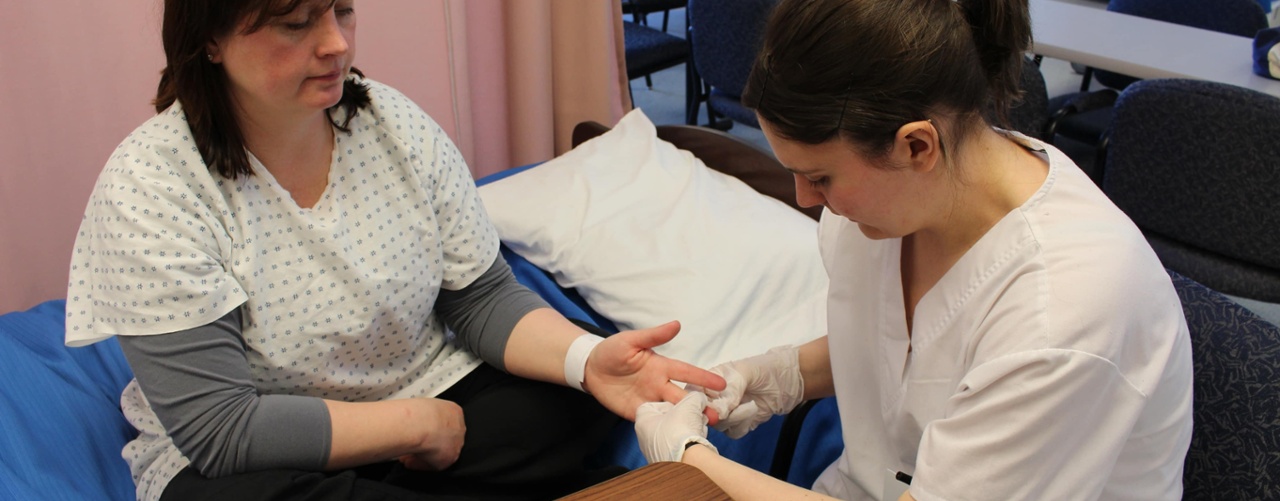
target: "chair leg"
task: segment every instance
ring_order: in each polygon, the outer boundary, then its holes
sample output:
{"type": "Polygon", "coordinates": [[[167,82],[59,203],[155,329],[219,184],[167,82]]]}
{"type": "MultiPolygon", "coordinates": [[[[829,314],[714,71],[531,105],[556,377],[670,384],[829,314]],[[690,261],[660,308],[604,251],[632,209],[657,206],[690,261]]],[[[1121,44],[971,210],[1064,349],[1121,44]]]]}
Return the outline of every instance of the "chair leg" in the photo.
{"type": "Polygon", "coordinates": [[[1086,67],[1084,71],[1081,85],[1080,92],[1088,92],[1091,82],[1093,78],[1093,67],[1086,67]]]}
{"type": "Polygon", "coordinates": [[[651,75],[646,74],[644,77],[647,86],[650,91],[653,87],[653,83],[651,77],[651,75]]]}
{"type": "Polygon", "coordinates": [[[685,123],[688,125],[696,125],[698,117],[701,100],[701,81],[691,57],[686,63],[685,114],[685,123]]]}
{"type": "Polygon", "coordinates": [[[770,476],[786,482],[788,476],[800,434],[802,430],[805,418],[819,400],[810,400],[804,402],[785,417],[769,471],[770,476]]]}
{"type": "Polygon", "coordinates": [[[664,10],[663,17],[662,30],[664,33],[668,30],[670,10],[664,10]]]}
{"type": "Polygon", "coordinates": [[[1106,160],[1110,139],[1109,132],[1104,132],[1102,136],[1095,147],[1095,156],[1093,170],[1090,177],[1100,189],[1103,186],[1105,176],[1106,160]]]}

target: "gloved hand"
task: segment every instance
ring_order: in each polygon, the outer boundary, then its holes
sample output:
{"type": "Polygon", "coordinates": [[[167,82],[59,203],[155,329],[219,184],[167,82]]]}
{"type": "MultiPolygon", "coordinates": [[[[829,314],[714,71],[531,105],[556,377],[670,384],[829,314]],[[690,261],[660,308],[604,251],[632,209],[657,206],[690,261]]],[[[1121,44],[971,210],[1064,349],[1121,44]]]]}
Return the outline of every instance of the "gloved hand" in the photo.
{"type": "Polygon", "coordinates": [[[735,439],[740,438],[775,415],[788,413],[803,401],[804,384],[799,365],[799,348],[794,346],[783,346],[775,348],[764,354],[719,365],[710,370],[726,378],[727,385],[725,390],[717,392],[690,386],[690,391],[703,391],[711,397],[708,406],[718,412],[720,419],[715,428],[735,439]]]}
{"type": "Polygon", "coordinates": [[[680,461],[689,443],[694,442],[707,446],[713,451],[719,452],[707,439],[707,418],[703,412],[707,402],[707,396],[700,392],[689,392],[677,405],[666,402],[651,402],[640,405],[636,411],[635,427],[641,451],[650,463],[664,461],[680,461]]]}

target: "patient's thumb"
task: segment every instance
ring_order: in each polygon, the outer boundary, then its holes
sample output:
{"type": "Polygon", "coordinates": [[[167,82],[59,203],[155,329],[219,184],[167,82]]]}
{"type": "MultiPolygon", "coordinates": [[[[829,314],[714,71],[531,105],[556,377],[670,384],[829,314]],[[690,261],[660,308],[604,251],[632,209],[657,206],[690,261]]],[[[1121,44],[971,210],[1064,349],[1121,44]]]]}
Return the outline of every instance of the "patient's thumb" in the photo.
{"type": "Polygon", "coordinates": [[[672,340],[680,330],[680,323],[677,321],[673,321],[650,328],[633,331],[632,341],[639,347],[645,349],[650,349],[666,343],[672,340]]]}

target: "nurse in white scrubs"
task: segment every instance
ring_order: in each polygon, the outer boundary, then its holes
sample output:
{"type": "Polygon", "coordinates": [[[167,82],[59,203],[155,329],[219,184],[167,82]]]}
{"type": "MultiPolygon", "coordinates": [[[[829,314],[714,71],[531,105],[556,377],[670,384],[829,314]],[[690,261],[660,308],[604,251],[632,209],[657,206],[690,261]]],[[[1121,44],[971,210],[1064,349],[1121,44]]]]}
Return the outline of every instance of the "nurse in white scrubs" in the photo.
{"type": "Polygon", "coordinates": [[[798,347],[788,346],[713,368],[730,382],[725,392],[690,393],[680,404],[644,404],[638,411],[637,429],[642,449],[651,461],[683,461],[701,469],[736,499],[778,499],[832,496],[843,499],[992,500],[1031,499],[1181,499],[1182,464],[1191,438],[1192,366],[1188,331],[1171,281],[1138,229],[1071,160],[1049,144],[999,127],[1003,112],[1018,95],[1018,74],[1031,37],[1027,0],[783,0],[773,14],[742,101],[755,110],[778,159],[794,174],[799,204],[825,206],[818,238],[829,277],[828,336],[798,347]],[[706,440],[705,405],[728,417],[716,426],[735,438],[806,400],[835,395],[846,449],[808,492],[721,458],[706,440]]]}

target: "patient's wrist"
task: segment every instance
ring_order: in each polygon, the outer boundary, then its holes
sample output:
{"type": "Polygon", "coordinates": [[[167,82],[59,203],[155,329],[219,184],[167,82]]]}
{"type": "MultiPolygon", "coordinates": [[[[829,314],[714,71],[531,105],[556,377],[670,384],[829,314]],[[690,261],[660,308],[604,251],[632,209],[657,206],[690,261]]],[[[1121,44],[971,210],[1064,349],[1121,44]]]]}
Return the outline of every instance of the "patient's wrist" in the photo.
{"type": "Polygon", "coordinates": [[[583,334],[572,342],[565,356],[564,369],[565,380],[567,385],[581,391],[585,391],[582,384],[585,379],[586,364],[591,353],[604,338],[594,334],[583,334]]]}

